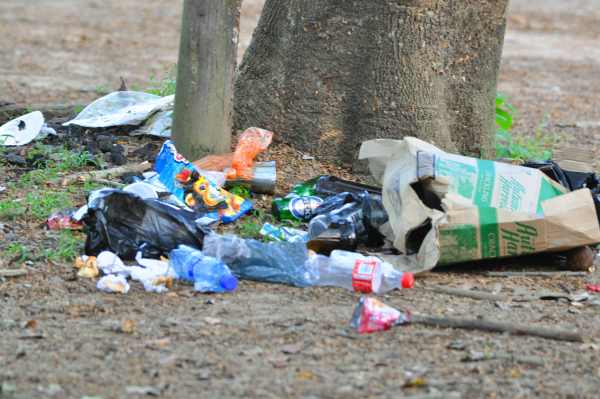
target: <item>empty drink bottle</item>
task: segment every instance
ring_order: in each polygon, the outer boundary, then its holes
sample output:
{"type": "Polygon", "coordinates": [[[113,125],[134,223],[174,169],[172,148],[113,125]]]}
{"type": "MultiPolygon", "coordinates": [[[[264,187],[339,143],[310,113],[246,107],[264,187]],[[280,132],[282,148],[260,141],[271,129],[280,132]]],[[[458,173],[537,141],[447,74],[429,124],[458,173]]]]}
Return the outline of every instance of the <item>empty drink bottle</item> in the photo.
{"type": "Polygon", "coordinates": [[[231,272],[227,265],[215,258],[206,256],[199,250],[183,245],[182,245],[170,252],[170,264],[173,269],[179,278],[188,281],[193,282],[195,290],[201,292],[213,292],[217,293],[234,291],[237,287],[238,280],[231,272]]]}
{"type": "Polygon", "coordinates": [[[373,256],[364,256],[358,253],[336,250],[330,256],[314,255],[309,258],[308,262],[311,268],[318,270],[319,279],[314,284],[320,286],[334,286],[364,293],[383,293],[398,288],[411,288],[415,282],[412,273],[403,273],[396,270],[392,266],[373,256]]]}

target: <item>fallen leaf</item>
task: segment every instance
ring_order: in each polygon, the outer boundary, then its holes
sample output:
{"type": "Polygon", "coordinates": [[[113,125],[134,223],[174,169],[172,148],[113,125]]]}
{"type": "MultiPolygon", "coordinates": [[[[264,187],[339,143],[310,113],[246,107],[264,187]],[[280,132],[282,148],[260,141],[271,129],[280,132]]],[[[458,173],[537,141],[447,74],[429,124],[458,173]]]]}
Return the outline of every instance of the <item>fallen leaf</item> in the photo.
{"type": "Polygon", "coordinates": [[[37,320],[33,319],[32,319],[28,321],[23,325],[23,328],[30,329],[36,329],[37,327],[37,320]]]}
{"type": "Polygon", "coordinates": [[[299,380],[303,381],[314,380],[316,377],[311,371],[303,370],[296,373],[296,378],[299,380]]]}
{"type": "Polygon", "coordinates": [[[128,334],[132,334],[134,333],[136,329],[136,322],[130,319],[126,319],[128,320],[124,320],[121,324],[121,332],[128,334]]]}
{"type": "Polygon", "coordinates": [[[171,342],[169,338],[161,338],[163,339],[158,339],[146,341],[145,343],[146,347],[163,349],[169,346],[171,342]]]}
{"type": "Polygon", "coordinates": [[[426,380],[422,377],[417,377],[406,381],[403,386],[405,388],[422,388],[427,386],[428,385],[426,380]]]}

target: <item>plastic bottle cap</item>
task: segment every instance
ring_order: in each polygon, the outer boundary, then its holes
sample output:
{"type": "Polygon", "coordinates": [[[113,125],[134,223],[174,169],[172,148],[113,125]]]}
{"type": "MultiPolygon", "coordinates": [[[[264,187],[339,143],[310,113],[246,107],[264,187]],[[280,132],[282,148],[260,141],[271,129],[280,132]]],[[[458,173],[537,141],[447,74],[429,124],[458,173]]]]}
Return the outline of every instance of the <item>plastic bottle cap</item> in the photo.
{"type": "Polygon", "coordinates": [[[223,276],[220,280],[220,283],[221,287],[225,289],[227,291],[232,291],[236,289],[238,284],[238,281],[236,277],[232,275],[225,275],[227,276],[223,276]]]}
{"type": "Polygon", "coordinates": [[[402,288],[413,288],[414,284],[414,274],[409,272],[405,272],[407,273],[403,273],[403,275],[401,279],[401,284],[402,288]]]}

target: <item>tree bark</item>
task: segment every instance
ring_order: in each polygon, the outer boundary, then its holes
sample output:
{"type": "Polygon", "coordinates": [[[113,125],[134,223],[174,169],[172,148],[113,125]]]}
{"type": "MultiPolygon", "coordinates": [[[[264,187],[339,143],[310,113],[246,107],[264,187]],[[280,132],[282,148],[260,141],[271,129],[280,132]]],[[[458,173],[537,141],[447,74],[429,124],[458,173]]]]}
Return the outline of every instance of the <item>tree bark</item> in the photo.
{"type": "Polygon", "coordinates": [[[197,159],[209,153],[221,153],[230,151],[233,103],[233,87],[236,65],[236,56],[239,32],[239,10],[241,0],[185,0],[184,5],[176,91],[173,137],[179,151],[190,160],[197,159]]]}
{"type": "Polygon", "coordinates": [[[237,129],[255,125],[271,130],[299,149],[327,160],[340,160],[346,164],[354,164],[361,141],[374,138],[400,138],[410,135],[432,142],[447,150],[476,156],[491,155],[494,126],[494,100],[505,29],[505,16],[508,0],[373,0],[365,1],[329,0],[267,0],[251,44],[243,60],[236,83],[234,123],[237,129]]]}

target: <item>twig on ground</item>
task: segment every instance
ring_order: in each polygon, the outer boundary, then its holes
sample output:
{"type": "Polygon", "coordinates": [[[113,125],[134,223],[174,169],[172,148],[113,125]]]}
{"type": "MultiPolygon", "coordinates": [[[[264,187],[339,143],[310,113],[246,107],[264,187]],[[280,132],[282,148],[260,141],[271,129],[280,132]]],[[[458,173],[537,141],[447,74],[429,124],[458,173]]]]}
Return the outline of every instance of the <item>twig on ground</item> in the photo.
{"type": "Polygon", "coordinates": [[[455,296],[464,297],[481,300],[499,301],[503,302],[507,301],[507,298],[501,295],[478,291],[467,290],[449,287],[437,286],[431,286],[424,289],[432,292],[455,296]]]}
{"type": "Polygon", "coordinates": [[[19,277],[28,274],[27,270],[21,269],[0,269],[0,277],[19,277]]]}
{"type": "Polygon", "coordinates": [[[522,325],[510,323],[504,323],[485,320],[473,319],[467,319],[440,317],[434,317],[422,315],[414,315],[412,319],[412,323],[427,325],[437,327],[445,327],[472,330],[506,333],[510,333],[516,335],[523,335],[539,337],[549,339],[574,342],[585,342],[583,337],[578,331],[568,331],[528,325],[522,325]]]}
{"type": "Polygon", "coordinates": [[[560,277],[584,277],[589,275],[589,272],[562,271],[540,271],[538,272],[486,272],[485,275],[487,277],[545,277],[549,278],[560,277]]]}
{"type": "Polygon", "coordinates": [[[140,173],[146,171],[151,168],[151,163],[147,161],[139,164],[130,164],[110,169],[87,172],[77,173],[63,177],[61,181],[61,185],[66,186],[78,182],[91,181],[101,179],[108,179],[111,177],[119,177],[128,173],[140,173]]]}

